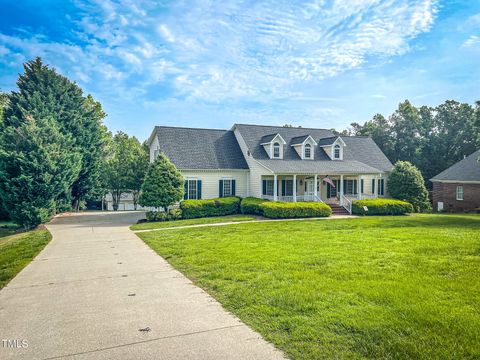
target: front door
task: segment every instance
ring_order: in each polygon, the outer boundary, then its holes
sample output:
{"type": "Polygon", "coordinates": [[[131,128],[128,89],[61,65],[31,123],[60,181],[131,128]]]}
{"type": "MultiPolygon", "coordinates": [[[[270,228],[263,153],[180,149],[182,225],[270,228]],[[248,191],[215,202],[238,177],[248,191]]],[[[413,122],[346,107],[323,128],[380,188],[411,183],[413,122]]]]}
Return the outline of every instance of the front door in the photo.
{"type": "Polygon", "coordinates": [[[313,196],[314,194],[314,180],[312,179],[306,179],[305,182],[305,195],[313,196]]]}

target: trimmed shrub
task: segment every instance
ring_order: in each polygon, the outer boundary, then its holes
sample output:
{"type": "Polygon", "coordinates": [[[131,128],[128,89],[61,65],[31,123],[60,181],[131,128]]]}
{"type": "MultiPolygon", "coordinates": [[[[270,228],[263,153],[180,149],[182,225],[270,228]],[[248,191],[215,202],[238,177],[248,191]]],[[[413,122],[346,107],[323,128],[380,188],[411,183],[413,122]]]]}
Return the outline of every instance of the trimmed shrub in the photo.
{"type": "Polygon", "coordinates": [[[207,200],[185,200],[180,203],[180,207],[182,211],[182,217],[185,219],[219,216],[221,216],[239,213],[240,202],[240,198],[236,197],[226,197],[224,198],[219,198],[207,200]]]}
{"type": "Polygon", "coordinates": [[[181,209],[175,208],[177,209],[172,209],[169,211],[167,216],[168,220],[178,220],[182,218],[182,213],[181,209]]]}
{"type": "Polygon", "coordinates": [[[385,199],[380,198],[376,199],[354,200],[352,204],[352,213],[359,215],[402,215],[414,212],[414,208],[412,204],[404,201],[393,199],[385,199]],[[368,211],[365,211],[364,206],[368,207],[368,211]]]}
{"type": "Polygon", "coordinates": [[[259,206],[262,208],[264,216],[270,218],[296,218],[319,217],[327,217],[331,215],[332,209],[326,204],[319,202],[265,202],[259,206]]]}
{"type": "Polygon", "coordinates": [[[242,214],[263,215],[263,209],[261,206],[264,202],[268,202],[269,200],[262,199],[253,197],[248,197],[241,200],[240,209],[242,214]]]}
{"type": "Polygon", "coordinates": [[[166,221],[167,219],[167,213],[166,213],[162,211],[147,211],[146,214],[146,218],[148,222],[153,222],[166,221]]]}

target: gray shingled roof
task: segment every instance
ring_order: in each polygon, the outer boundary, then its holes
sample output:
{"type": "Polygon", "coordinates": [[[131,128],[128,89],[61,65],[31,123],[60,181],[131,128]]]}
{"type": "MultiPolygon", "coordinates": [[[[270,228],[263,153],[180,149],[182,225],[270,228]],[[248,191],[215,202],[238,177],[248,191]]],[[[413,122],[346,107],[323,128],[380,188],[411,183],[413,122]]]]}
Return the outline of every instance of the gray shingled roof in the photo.
{"type": "Polygon", "coordinates": [[[254,158],[270,169],[276,172],[280,172],[291,173],[293,168],[311,171],[321,169],[328,173],[341,172],[347,172],[350,168],[352,172],[363,173],[374,173],[390,171],[393,167],[391,163],[371,138],[365,137],[356,137],[340,136],[347,146],[344,149],[344,160],[331,160],[320,145],[315,148],[314,160],[302,160],[291,145],[297,141],[296,138],[310,135],[319,145],[323,143],[322,139],[334,140],[338,137],[333,134],[331,130],[323,129],[299,128],[293,128],[239,124],[234,125],[241,134],[254,158]],[[263,137],[267,135],[279,133],[287,143],[284,149],[284,156],[283,160],[270,160],[261,143],[263,137]]]}
{"type": "Polygon", "coordinates": [[[480,150],[477,151],[453,165],[431,179],[432,182],[439,181],[480,181],[480,150]]]}
{"type": "Polygon", "coordinates": [[[223,130],[157,126],[154,130],[159,141],[159,150],[166,154],[178,169],[249,169],[244,157],[232,130],[223,130]]]}
{"type": "Polygon", "coordinates": [[[337,161],[327,160],[329,161],[302,160],[298,161],[294,160],[280,160],[271,159],[267,160],[259,160],[259,163],[276,173],[291,174],[300,174],[304,173],[307,174],[318,173],[331,175],[336,174],[369,174],[382,172],[378,169],[367,165],[358,161],[352,160],[337,161]]]}
{"type": "Polygon", "coordinates": [[[331,137],[325,138],[319,140],[318,143],[319,146],[331,145],[337,140],[339,136],[335,136],[331,137]]]}

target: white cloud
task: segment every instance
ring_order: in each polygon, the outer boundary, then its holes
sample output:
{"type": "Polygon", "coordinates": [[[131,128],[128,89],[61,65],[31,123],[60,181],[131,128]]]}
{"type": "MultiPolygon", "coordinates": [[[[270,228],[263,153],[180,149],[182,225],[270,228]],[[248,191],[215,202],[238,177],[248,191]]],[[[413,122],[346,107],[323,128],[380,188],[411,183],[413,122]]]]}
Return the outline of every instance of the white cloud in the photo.
{"type": "Polygon", "coordinates": [[[462,47],[468,48],[473,47],[480,46],[480,36],[472,35],[462,44],[462,47]]]}
{"type": "MultiPolygon", "coordinates": [[[[73,75],[77,81],[107,86],[109,93],[129,94],[129,89],[136,89],[130,93],[143,94],[148,86],[166,81],[177,94],[193,99],[215,102],[231,99],[251,99],[257,101],[267,101],[291,96],[301,98],[302,94],[292,88],[333,77],[353,69],[410,51],[409,40],[429,30],[435,19],[438,0],[311,0],[295,3],[287,1],[243,3],[235,1],[213,2],[206,0],[180,1],[167,5],[150,0],[122,0],[118,2],[98,0],[76,3],[83,15],[80,21],[71,23],[72,33],[79,41],[53,41],[44,36],[26,33],[18,37],[0,35],[0,50],[6,63],[18,62],[19,55],[26,60],[40,55],[52,65],[73,75]]],[[[464,45],[474,45],[478,39],[474,35],[464,45]]]]}

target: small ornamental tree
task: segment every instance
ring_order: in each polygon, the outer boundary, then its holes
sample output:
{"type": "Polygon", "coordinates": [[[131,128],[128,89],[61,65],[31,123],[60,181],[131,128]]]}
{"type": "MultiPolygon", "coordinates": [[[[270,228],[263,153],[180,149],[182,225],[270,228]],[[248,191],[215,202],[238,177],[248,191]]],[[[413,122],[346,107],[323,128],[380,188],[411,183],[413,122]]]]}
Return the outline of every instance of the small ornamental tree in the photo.
{"type": "Polygon", "coordinates": [[[172,162],[162,153],[160,153],[157,158],[149,167],[142,186],[139,200],[139,204],[144,207],[151,207],[168,209],[167,207],[174,204],[182,199],[184,194],[183,177],[172,162]]]}
{"type": "Polygon", "coordinates": [[[417,212],[431,210],[430,202],[428,196],[428,192],[425,186],[423,177],[417,167],[406,161],[397,161],[389,176],[387,184],[387,190],[390,196],[397,199],[406,201],[412,204],[417,212]]]}

